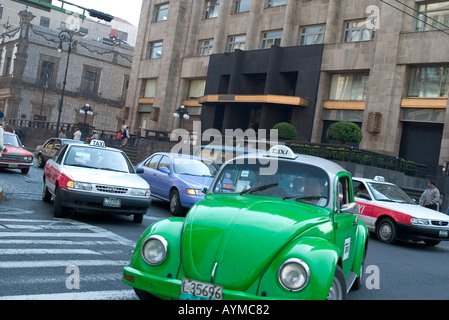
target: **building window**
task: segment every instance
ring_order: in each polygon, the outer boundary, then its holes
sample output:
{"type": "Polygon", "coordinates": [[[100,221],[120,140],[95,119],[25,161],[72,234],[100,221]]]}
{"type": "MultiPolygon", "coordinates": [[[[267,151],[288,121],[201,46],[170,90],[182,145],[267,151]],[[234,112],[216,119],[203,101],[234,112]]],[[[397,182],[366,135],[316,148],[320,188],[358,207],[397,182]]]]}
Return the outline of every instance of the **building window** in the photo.
{"type": "Polygon", "coordinates": [[[412,67],[410,70],[410,77],[408,91],[408,97],[431,98],[436,98],[447,97],[448,93],[448,71],[449,67],[439,66],[434,67],[412,67]]]}
{"type": "Polygon", "coordinates": [[[161,41],[158,41],[154,42],[150,42],[148,50],[149,53],[148,56],[149,59],[154,59],[161,58],[162,54],[162,46],[163,42],[161,41]]]}
{"type": "Polygon", "coordinates": [[[163,5],[158,5],[156,8],[155,22],[166,21],[168,18],[168,4],[161,4],[163,5]]]}
{"type": "Polygon", "coordinates": [[[44,27],[49,28],[50,24],[50,18],[44,17],[45,16],[41,16],[40,19],[40,26],[44,27]]]}
{"type": "Polygon", "coordinates": [[[344,42],[353,42],[366,41],[373,40],[375,36],[374,29],[368,29],[366,25],[366,19],[359,20],[346,22],[345,23],[344,38],[344,42]]]}
{"type": "Polygon", "coordinates": [[[280,46],[282,35],[282,30],[275,30],[277,31],[273,31],[263,32],[262,37],[262,41],[261,48],[264,49],[268,49],[272,47],[270,46],[276,45],[280,46]]]}
{"type": "Polygon", "coordinates": [[[82,88],[82,96],[85,98],[92,98],[96,95],[97,91],[97,73],[95,72],[90,71],[86,70],[84,74],[84,76],[82,88]]]}
{"type": "Polygon", "coordinates": [[[361,73],[357,74],[333,74],[332,79],[329,99],[332,100],[355,101],[366,101],[366,94],[369,77],[368,73],[361,73]]]}
{"type": "Polygon", "coordinates": [[[415,31],[424,31],[442,29],[446,29],[449,24],[449,1],[443,1],[443,2],[424,4],[418,6],[418,11],[419,13],[416,22],[416,26],[415,31]]]}
{"type": "Polygon", "coordinates": [[[157,83],[157,79],[147,79],[145,82],[144,90],[143,95],[144,98],[154,98],[155,96],[157,83]]]}
{"type": "Polygon", "coordinates": [[[234,14],[238,13],[249,12],[250,10],[251,4],[251,0],[233,0],[233,4],[232,13],[234,14]]]}
{"type": "Polygon", "coordinates": [[[205,19],[217,18],[218,16],[219,4],[219,0],[208,0],[207,2],[206,0],[205,19]]]}
{"type": "Polygon", "coordinates": [[[208,39],[206,40],[201,40],[199,43],[198,57],[199,56],[207,56],[211,54],[212,54],[213,47],[214,41],[213,39],[208,39]]]}
{"type": "Polygon", "coordinates": [[[54,69],[55,64],[51,62],[46,61],[42,61],[41,69],[38,84],[40,88],[48,88],[51,86],[54,69]]]}
{"type": "Polygon", "coordinates": [[[288,0],[267,0],[267,7],[275,7],[277,6],[286,5],[288,0]]]}
{"type": "Polygon", "coordinates": [[[190,100],[198,99],[200,97],[204,96],[206,81],[207,80],[191,80],[190,83],[188,98],[190,100]]]}
{"type": "Polygon", "coordinates": [[[10,73],[12,59],[11,57],[7,57],[5,63],[3,75],[9,75],[10,73]]]}
{"type": "Polygon", "coordinates": [[[244,35],[240,35],[236,36],[230,36],[228,39],[227,52],[233,52],[237,49],[244,50],[245,48],[246,36],[244,35]]]}
{"type": "Polygon", "coordinates": [[[303,27],[301,28],[299,45],[307,45],[322,44],[324,41],[325,29],[325,25],[316,25],[318,26],[313,26],[303,27]]]}

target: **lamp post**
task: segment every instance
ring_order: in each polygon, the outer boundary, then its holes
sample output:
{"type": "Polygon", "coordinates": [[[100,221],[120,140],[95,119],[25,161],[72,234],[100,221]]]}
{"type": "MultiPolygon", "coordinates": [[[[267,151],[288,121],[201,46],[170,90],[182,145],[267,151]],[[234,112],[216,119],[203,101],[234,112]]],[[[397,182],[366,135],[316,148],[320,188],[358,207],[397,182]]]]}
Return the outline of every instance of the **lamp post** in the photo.
{"type": "Polygon", "coordinates": [[[179,128],[183,127],[182,126],[182,121],[183,119],[188,120],[189,118],[189,114],[186,107],[183,105],[182,105],[178,108],[177,108],[173,114],[174,119],[175,118],[179,118],[180,119],[179,124],[179,128]]]}
{"type": "Polygon", "coordinates": [[[93,115],[93,109],[89,106],[91,105],[87,104],[85,105],[80,109],[80,113],[85,115],[84,120],[84,125],[86,125],[87,119],[87,115],[93,115]]]}
{"type": "Polygon", "coordinates": [[[59,100],[58,107],[58,116],[56,128],[56,136],[58,136],[59,132],[60,121],[63,104],[65,92],[65,89],[69,64],[70,56],[72,48],[73,40],[73,34],[66,30],[64,30],[59,33],[58,37],[60,41],[59,44],[58,48],[58,52],[61,52],[63,48],[63,44],[64,42],[68,43],[67,58],[66,66],[65,71],[62,90],[61,99],[59,100]]]}

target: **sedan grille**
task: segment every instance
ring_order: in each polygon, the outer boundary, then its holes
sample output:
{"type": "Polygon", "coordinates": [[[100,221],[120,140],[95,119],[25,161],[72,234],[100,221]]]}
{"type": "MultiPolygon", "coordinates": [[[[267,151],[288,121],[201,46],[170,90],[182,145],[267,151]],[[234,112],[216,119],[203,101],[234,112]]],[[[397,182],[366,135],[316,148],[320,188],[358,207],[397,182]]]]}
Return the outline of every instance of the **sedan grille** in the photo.
{"type": "Polygon", "coordinates": [[[116,194],[126,194],[128,190],[128,188],[122,187],[112,186],[100,185],[96,185],[96,189],[101,192],[116,194]]]}
{"type": "Polygon", "coordinates": [[[24,156],[20,155],[3,155],[2,158],[2,160],[10,161],[14,161],[19,162],[24,161],[24,156]]]}
{"type": "Polygon", "coordinates": [[[441,226],[447,226],[448,224],[448,222],[446,221],[437,221],[433,220],[431,221],[432,225],[441,226]]]}

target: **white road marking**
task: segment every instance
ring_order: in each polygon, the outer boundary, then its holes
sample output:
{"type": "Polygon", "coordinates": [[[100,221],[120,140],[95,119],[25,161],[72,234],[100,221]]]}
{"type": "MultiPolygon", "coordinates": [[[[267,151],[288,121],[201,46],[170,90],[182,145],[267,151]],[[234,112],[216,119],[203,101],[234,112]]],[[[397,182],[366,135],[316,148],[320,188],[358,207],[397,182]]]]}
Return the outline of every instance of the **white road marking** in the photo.
{"type": "Polygon", "coordinates": [[[133,290],[113,290],[109,291],[98,291],[80,292],[60,293],[48,294],[26,295],[6,296],[0,297],[0,300],[109,300],[132,299],[136,299],[136,296],[133,290]]]}

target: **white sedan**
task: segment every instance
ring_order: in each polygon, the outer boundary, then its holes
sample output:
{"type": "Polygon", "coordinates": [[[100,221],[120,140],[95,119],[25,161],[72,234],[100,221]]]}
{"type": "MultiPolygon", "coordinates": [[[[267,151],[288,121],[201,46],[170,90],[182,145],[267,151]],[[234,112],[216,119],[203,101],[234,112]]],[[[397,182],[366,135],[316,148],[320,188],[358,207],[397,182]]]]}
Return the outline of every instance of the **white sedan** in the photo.
{"type": "Polygon", "coordinates": [[[449,240],[449,216],[434,210],[423,207],[415,203],[404,191],[394,184],[386,182],[382,177],[377,177],[373,179],[358,178],[354,177],[353,181],[355,200],[360,206],[359,219],[366,223],[368,230],[377,234],[378,239],[386,243],[393,243],[398,239],[411,240],[418,241],[422,240],[428,245],[436,245],[445,240],[449,240]]]}
{"type": "Polygon", "coordinates": [[[42,200],[48,202],[54,197],[54,217],[66,217],[69,208],[83,213],[105,213],[110,214],[133,215],[135,222],[140,224],[151,203],[150,196],[150,188],[147,182],[138,175],[125,153],[120,150],[105,147],[103,141],[93,140],[90,145],[70,144],[65,145],[55,156],[46,163],[44,170],[44,182],[42,200]]]}

